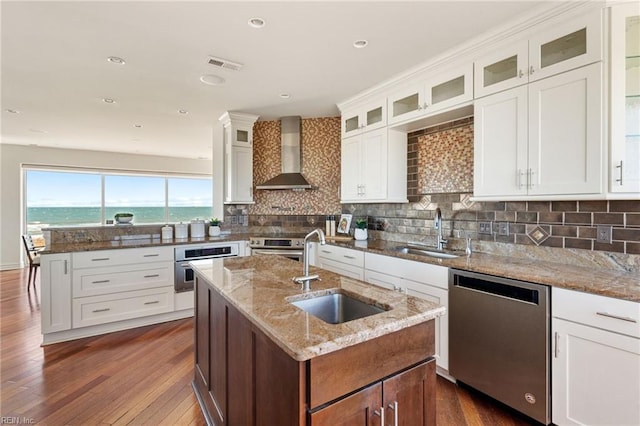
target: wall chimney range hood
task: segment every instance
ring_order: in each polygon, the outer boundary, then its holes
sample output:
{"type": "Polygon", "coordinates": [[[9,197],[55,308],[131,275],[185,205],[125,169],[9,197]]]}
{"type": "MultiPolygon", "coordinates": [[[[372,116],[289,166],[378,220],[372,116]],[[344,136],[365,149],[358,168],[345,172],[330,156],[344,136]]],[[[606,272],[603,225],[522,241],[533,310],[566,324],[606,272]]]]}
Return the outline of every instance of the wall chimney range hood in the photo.
{"type": "Polygon", "coordinates": [[[317,187],[311,185],[301,173],[302,158],[301,141],[301,116],[281,117],[281,155],[282,173],[256,187],[259,190],[294,190],[317,189],[317,187]]]}

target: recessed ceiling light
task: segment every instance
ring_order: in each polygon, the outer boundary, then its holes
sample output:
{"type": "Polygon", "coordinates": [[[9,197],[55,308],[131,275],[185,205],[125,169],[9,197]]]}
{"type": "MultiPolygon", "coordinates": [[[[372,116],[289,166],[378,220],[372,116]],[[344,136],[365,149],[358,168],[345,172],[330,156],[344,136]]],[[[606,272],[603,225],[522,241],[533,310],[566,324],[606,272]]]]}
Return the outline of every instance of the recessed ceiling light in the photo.
{"type": "Polygon", "coordinates": [[[199,80],[205,84],[215,86],[224,84],[226,80],[222,77],[215,75],[210,75],[202,75],[199,80]]]}
{"type": "Polygon", "coordinates": [[[20,111],[12,109],[6,109],[5,111],[12,114],[19,114],[20,112],[20,111]]]}
{"type": "Polygon", "coordinates": [[[104,98],[101,100],[105,103],[111,104],[116,103],[114,99],[108,98],[104,98]]]}
{"type": "Polygon", "coordinates": [[[280,98],[284,99],[288,99],[292,96],[291,95],[287,93],[283,93],[279,95],[280,98]]]}
{"type": "Polygon", "coordinates": [[[368,45],[368,41],[363,39],[361,40],[357,40],[353,42],[353,46],[356,48],[363,48],[367,46],[368,45]]]}
{"type": "Polygon", "coordinates": [[[266,23],[264,19],[257,17],[255,17],[250,19],[249,18],[248,25],[254,28],[262,28],[264,27],[266,23]]]}
{"type": "Polygon", "coordinates": [[[188,111],[184,109],[179,109],[178,112],[180,114],[186,114],[184,115],[188,114],[188,111]]]}
{"type": "Polygon", "coordinates": [[[113,56],[111,56],[107,58],[108,61],[115,64],[123,65],[126,63],[125,60],[119,57],[113,56]]]}

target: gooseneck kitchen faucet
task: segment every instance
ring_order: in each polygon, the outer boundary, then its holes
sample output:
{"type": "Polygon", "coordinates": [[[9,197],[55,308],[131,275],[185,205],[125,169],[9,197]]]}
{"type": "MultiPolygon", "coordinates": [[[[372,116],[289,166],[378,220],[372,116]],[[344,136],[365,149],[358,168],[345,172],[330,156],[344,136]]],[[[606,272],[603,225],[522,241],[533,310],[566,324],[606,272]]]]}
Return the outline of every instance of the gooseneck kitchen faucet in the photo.
{"type": "Polygon", "coordinates": [[[317,274],[309,275],[309,262],[308,247],[309,239],[316,234],[321,245],[325,245],[326,243],[324,232],[319,228],[317,228],[307,234],[304,238],[303,261],[303,276],[293,278],[293,281],[297,283],[302,284],[303,291],[310,291],[310,281],[315,280],[320,278],[317,274]]]}
{"type": "Polygon", "coordinates": [[[449,241],[443,238],[442,229],[442,216],[441,209],[438,207],[435,212],[434,224],[434,228],[438,229],[436,244],[436,250],[443,250],[445,246],[449,241]]]}

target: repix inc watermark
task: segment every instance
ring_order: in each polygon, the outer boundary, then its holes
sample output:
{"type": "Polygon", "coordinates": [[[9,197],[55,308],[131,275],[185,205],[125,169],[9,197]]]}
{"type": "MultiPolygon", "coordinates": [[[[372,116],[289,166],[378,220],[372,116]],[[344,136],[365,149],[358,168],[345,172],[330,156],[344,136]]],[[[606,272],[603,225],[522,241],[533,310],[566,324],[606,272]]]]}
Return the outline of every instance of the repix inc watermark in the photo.
{"type": "Polygon", "coordinates": [[[36,420],[35,419],[31,417],[11,416],[1,416],[0,419],[0,425],[11,424],[17,425],[18,424],[35,424],[36,420]]]}

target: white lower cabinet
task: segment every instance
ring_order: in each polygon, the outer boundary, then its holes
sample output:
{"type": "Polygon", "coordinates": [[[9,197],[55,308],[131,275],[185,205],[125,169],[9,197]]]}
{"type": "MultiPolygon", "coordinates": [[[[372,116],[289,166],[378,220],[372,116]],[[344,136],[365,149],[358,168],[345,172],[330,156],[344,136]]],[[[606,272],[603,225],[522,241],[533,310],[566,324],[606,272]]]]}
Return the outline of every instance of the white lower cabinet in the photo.
{"type": "MultiPolygon", "coordinates": [[[[448,268],[430,264],[371,253],[365,253],[364,262],[365,269],[364,273],[366,282],[386,288],[398,291],[439,304],[448,308],[448,268]]],[[[435,348],[436,365],[441,369],[448,371],[448,312],[436,319],[435,348]]]]}
{"type": "Polygon", "coordinates": [[[72,291],[71,288],[71,255],[66,253],[61,254],[46,254],[41,256],[41,289],[42,293],[41,300],[41,329],[43,334],[68,330],[72,327],[71,306],[72,291]]]}
{"type": "Polygon", "coordinates": [[[559,425],[640,425],[640,304],[632,302],[557,288],[552,288],[552,326],[554,345],[552,356],[552,413],[553,423],[559,425]]]}
{"type": "Polygon", "coordinates": [[[97,296],[77,298],[73,298],[73,327],[84,327],[118,321],[170,312],[174,311],[174,292],[172,286],[142,290],[122,292],[97,296]]]}
{"type": "Polygon", "coordinates": [[[317,260],[317,266],[324,269],[352,278],[360,280],[364,280],[364,252],[331,245],[323,245],[318,247],[317,260]]]}

